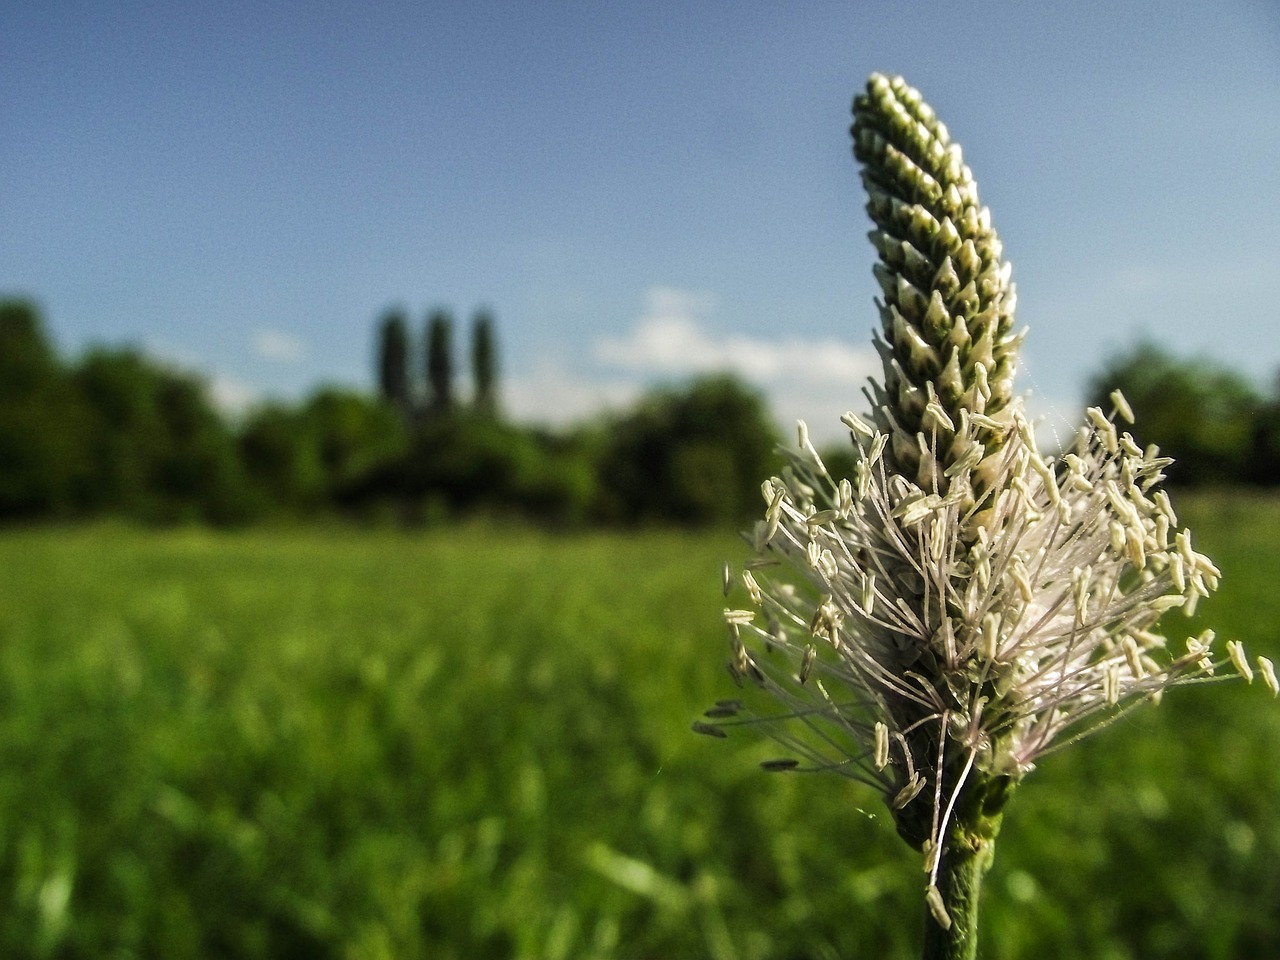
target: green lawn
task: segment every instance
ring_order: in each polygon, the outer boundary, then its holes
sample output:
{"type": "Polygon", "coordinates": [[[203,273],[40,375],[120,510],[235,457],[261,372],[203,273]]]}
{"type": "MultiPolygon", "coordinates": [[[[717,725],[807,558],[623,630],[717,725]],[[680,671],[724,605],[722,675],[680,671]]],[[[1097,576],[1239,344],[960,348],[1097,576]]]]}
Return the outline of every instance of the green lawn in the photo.
{"type": "MultiPolygon", "coordinates": [[[[920,935],[922,872],[870,795],[838,779],[763,774],[756,761],[776,754],[767,743],[694,737],[688,725],[711,701],[730,694],[718,567],[744,553],[734,536],[658,533],[562,537],[478,527],[416,535],[328,530],[226,534],[95,528],[0,533],[0,955],[7,957],[912,958],[920,935]]],[[[985,903],[985,956],[1002,958],[1219,958],[1280,956],[1280,706],[1262,689],[1230,685],[1179,691],[1088,742],[1047,759],[1011,804],[985,903]]],[[[1202,607],[1202,620],[1257,652],[1280,658],[1280,501],[1235,498],[1180,501],[1198,543],[1225,571],[1222,594],[1202,607]]]]}

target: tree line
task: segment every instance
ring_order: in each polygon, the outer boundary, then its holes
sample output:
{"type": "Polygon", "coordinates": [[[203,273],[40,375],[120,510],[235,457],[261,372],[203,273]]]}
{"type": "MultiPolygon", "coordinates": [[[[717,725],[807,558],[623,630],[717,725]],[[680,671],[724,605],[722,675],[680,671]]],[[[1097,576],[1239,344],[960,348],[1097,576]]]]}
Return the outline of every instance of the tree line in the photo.
{"type": "MultiPolygon", "coordinates": [[[[375,332],[374,393],[323,386],[300,403],[267,402],[233,423],[217,413],[200,378],[158,362],[131,348],[93,347],[71,362],[60,357],[47,338],[38,308],[27,300],[0,302],[0,522],[23,522],[120,516],[151,523],[199,522],[223,525],[261,521],[345,518],[374,523],[422,524],[478,515],[554,525],[677,523],[743,525],[760,513],[759,481],[777,470],[779,433],[760,394],[730,376],[715,376],[650,391],[629,409],[561,431],[515,423],[503,416],[494,318],[488,310],[475,313],[470,326],[470,395],[460,396],[452,316],[442,309],[428,315],[417,349],[405,313],[394,309],[380,318],[375,332]]],[[[1167,481],[1177,486],[1280,483],[1280,391],[1264,397],[1244,378],[1203,361],[1179,359],[1148,343],[1108,360],[1089,385],[1091,401],[1106,406],[1109,391],[1120,386],[1137,415],[1136,437],[1178,459],[1167,481]]],[[[823,452],[833,470],[852,470],[852,449],[848,444],[823,452]]]]}
{"type": "Polygon", "coordinates": [[[513,423],[501,414],[495,323],[489,311],[478,311],[471,324],[471,392],[464,401],[457,390],[452,317],[441,309],[429,316],[419,352],[414,351],[407,318],[401,310],[384,314],[377,327],[374,372],[376,394],[324,386],[300,403],[267,402],[233,423],[217,413],[200,378],[155,361],[133,348],[93,347],[72,362],[62,359],[47,338],[40,312],[30,300],[0,300],[0,521],[72,520],[109,515],[156,523],[201,522],[222,525],[268,520],[354,519],[362,522],[417,524],[477,515],[555,525],[744,522],[757,511],[760,478],[777,469],[775,450],[779,439],[761,395],[732,377],[712,377],[650,392],[629,410],[561,431],[513,423]]]}

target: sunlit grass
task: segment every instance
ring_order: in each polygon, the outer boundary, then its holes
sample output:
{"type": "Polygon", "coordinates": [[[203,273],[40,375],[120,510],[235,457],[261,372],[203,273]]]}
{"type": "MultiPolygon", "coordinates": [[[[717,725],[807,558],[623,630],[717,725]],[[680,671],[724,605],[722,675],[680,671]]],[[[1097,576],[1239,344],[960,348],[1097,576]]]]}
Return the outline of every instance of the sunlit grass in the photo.
{"type": "MultiPolygon", "coordinates": [[[[922,874],[871,796],[834,779],[764,775],[755,764],[775,750],[748,737],[720,741],[691,735],[689,722],[715,699],[730,695],[718,578],[721,560],[744,555],[734,536],[663,533],[561,537],[480,527],[415,535],[342,531],[224,534],[98,528],[4,533],[0,546],[0,896],[6,904],[0,939],[4,956],[613,957],[910,957],[917,951],[922,874]]],[[[984,907],[987,957],[1263,957],[1280,952],[1280,823],[1272,812],[1280,787],[1280,708],[1263,689],[1180,690],[1083,746],[1049,758],[1013,800],[984,907]]],[[[1280,502],[1236,497],[1177,501],[1201,548],[1224,570],[1222,594],[1205,604],[1201,619],[1260,654],[1279,654],[1280,502]]]]}

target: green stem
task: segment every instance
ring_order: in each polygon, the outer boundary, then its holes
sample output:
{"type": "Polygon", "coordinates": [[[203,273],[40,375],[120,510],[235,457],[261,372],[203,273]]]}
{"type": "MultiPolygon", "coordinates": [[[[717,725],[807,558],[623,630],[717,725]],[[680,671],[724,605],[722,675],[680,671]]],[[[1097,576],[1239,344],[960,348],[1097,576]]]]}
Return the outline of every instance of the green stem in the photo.
{"type": "Polygon", "coordinates": [[[982,881],[994,858],[995,835],[999,824],[999,816],[992,818],[983,818],[973,828],[957,824],[953,831],[939,867],[937,885],[951,925],[944,928],[931,908],[926,909],[923,960],[973,960],[977,957],[979,905],[982,881]]]}

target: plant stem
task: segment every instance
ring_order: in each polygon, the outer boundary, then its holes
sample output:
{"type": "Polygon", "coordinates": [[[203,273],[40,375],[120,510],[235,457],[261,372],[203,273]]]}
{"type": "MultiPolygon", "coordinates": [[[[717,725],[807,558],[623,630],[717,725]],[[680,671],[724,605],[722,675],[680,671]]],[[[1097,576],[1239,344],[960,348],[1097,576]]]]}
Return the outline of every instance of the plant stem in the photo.
{"type": "Polygon", "coordinates": [[[926,909],[923,960],[973,960],[977,957],[979,905],[982,881],[994,858],[995,835],[999,821],[997,817],[983,820],[972,829],[958,823],[953,831],[939,867],[937,885],[951,922],[949,927],[944,929],[930,909],[926,909]]]}

